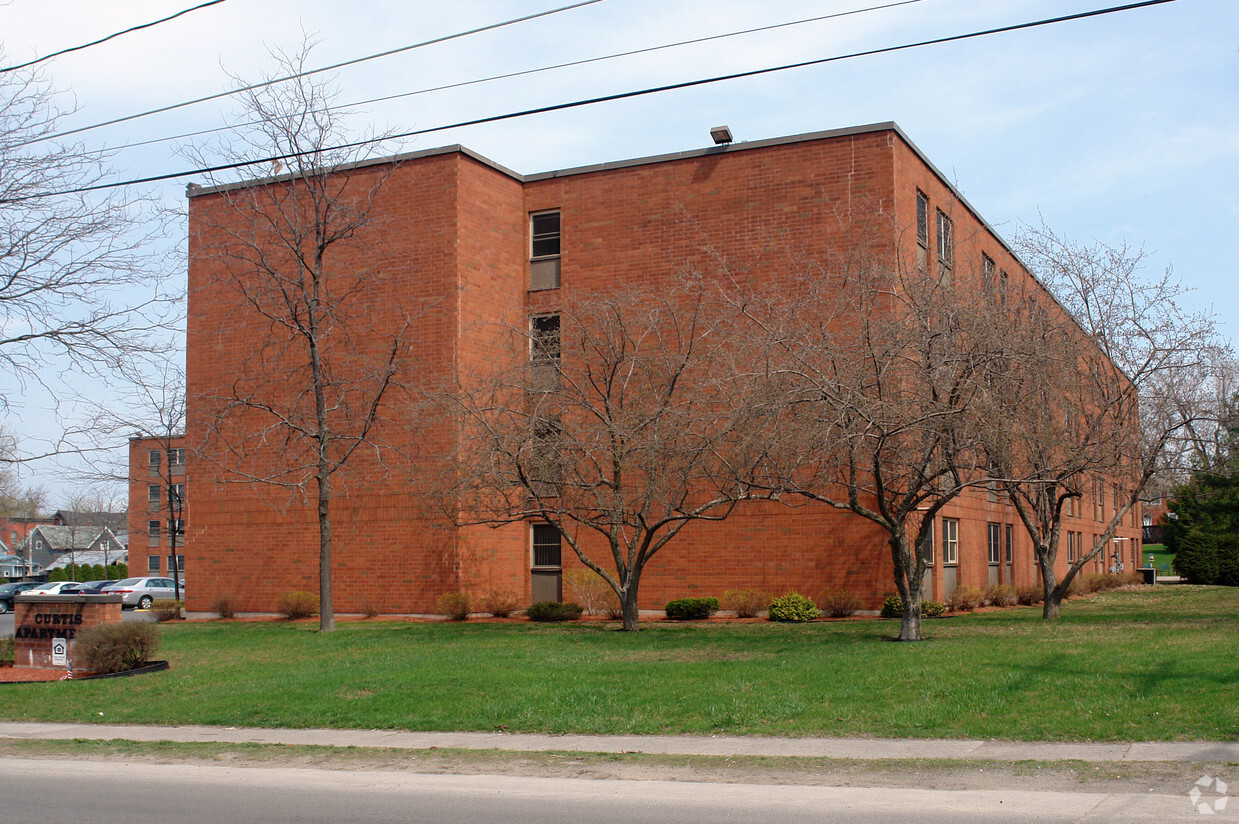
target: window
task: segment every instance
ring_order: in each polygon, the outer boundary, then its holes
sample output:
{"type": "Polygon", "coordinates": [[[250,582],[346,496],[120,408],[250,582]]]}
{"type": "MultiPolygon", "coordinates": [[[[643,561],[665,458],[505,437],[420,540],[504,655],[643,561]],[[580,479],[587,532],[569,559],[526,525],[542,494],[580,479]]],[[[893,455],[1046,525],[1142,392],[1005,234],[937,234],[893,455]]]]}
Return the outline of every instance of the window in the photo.
{"type": "Polygon", "coordinates": [[[184,504],[185,498],[185,483],[179,483],[171,485],[170,492],[169,505],[172,507],[177,507],[184,504]]]}
{"type": "Polygon", "coordinates": [[[159,520],[148,520],[148,536],[157,539],[161,533],[161,526],[159,520]]]}
{"type": "Polygon", "coordinates": [[[1011,564],[1013,555],[1013,525],[1007,524],[1005,527],[1005,559],[1007,564],[1011,564]]]}
{"type": "MultiPolygon", "coordinates": [[[[167,565],[168,573],[172,575],[174,568],[178,575],[183,574],[185,570],[184,563],[184,556],[179,554],[176,557],[176,566],[173,565],[173,556],[167,556],[167,565]]],[[[171,587],[174,585],[172,581],[168,580],[164,586],[171,587]]]]}
{"type": "Polygon", "coordinates": [[[921,543],[921,552],[927,565],[931,567],[934,563],[934,532],[932,520],[930,521],[928,530],[921,543]]]}
{"type": "Polygon", "coordinates": [[[944,564],[953,565],[958,564],[958,520],[944,518],[942,522],[943,526],[942,531],[943,553],[944,564]]]}
{"type": "Polygon", "coordinates": [[[987,254],[982,253],[982,282],[983,296],[987,301],[992,300],[992,291],[994,287],[995,263],[987,254]]]}
{"type": "Polygon", "coordinates": [[[556,494],[562,478],[562,466],[561,462],[562,434],[561,427],[557,421],[544,419],[535,422],[530,449],[530,460],[528,469],[531,486],[535,494],[551,496],[556,494]]]}
{"type": "Polygon", "coordinates": [[[560,252],[560,211],[547,212],[531,214],[531,259],[559,256],[560,252]]]}
{"type": "Polygon", "coordinates": [[[161,460],[162,454],[160,450],[153,449],[148,452],[148,460],[150,471],[158,472],[161,466],[161,460]]]}
{"type": "Polygon", "coordinates": [[[537,290],[558,288],[560,284],[561,213],[557,210],[530,214],[530,290],[537,290]]]}
{"type": "Polygon", "coordinates": [[[988,526],[988,561],[990,565],[997,565],[1000,561],[1000,555],[1001,549],[1000,542],[1001,534],[1000,525],[996,523],[990,523],[988,526]]]}
{"type": "Polygon", "coordinates": [[[174,466],[183,466],[185,463],[185,450],[182,448],[174,448],[168,450],[169,465],[174,466]]]}
{"type": "Polygon", "coordinates": [[[953,267],[953,232],[952,221],[939,209],[936,214],[937,218],[937,255],[939,266],[939,274],[943,281],[949,283],[951,278],[951,271],[953,267]]]}
{"type": "Polygon", "coordinates": [[[1002,307],[1006,307],[1008,293],[1009,279],[1006,271],[1002,270],[999,274],[999,279],[998,284],[1000,303],[1002,307]]]}
{"type": "Polygon", "coordinates": [[[170,535],[174,535],[180,537],[185,535],[185,523],[184,519],[169,519],[168,524],[168,531],[170,535]]]}
{"type": "Polygon", "coordinates": [[[157,574],[161,572],[160,565],[160,555],[148,555],[147,572],[157,574]]]}
{"type": "Polygon", "coordinates": [[[547,524],[534,524],[532,531],[533,567],[560,567],[562,558],[561,542],[562,538],[560,531],[554,526],[547,524]]]}
{"type": "Polygon", "coordinates": [[[551,365],[558,364],[560,360],[560,318],[558,314],[531,317],[531,361],[536,365],[551,365]]]}
{"type": "Polygon", "coordinates": [[[918,246],[917,251],[917,267],[919,271],[924,272],[927,264],[928,232],[928,197],[918,189],[916,195],[916,233],[918,246]]]}
{"type": "Polygon", "coordinates": [[[1075,533],[1070,531],[1067,533],[1068,545],[1068,555],[1067,557],[1068,563],[1073,563],[1076,559],[1076,548],[1075,533]]]}
{"type": "Polygon", "coordinates": [[[153,484],[148,486],[148,499],[149,503],[152,508],[159,508],[161,501],[161,490],[159,485],[153,484]]]}

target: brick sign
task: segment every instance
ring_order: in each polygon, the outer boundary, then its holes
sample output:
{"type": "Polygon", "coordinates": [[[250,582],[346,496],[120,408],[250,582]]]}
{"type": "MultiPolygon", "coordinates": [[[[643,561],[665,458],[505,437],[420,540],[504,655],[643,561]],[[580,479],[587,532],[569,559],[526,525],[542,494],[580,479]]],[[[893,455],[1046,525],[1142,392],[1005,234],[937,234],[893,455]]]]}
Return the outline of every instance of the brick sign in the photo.
{"type": "Polygon", "coordinates": [[[22,594],[15,598],[14,665],[20,667],[67,667],[72,664],[75,639],[82,630],[96,625],[121,621],[121,595],[77,595],[29,596],[22,594]],[[67,643],[67,656],[57,654],[57,646],[64,647],[67,643]]]}

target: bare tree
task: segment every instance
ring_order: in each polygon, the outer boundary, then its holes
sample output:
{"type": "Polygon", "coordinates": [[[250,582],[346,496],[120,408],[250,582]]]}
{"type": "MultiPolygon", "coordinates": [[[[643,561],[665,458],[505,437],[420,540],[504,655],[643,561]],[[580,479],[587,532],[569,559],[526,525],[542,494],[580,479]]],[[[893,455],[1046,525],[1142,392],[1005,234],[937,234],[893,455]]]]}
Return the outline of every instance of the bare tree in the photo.
{"type": "Polygon", "coordinates": [[[670,288],[628,288],[563,298],[553,314],[534,315],[527,328],[507,329],[510,348],[491,374],[465,377],[448,399],[461,433],[451,472],[452,488],[444,491],[454,522],[500,524],[528,521],[552,525],[583,564],[603,578],[620,599],[624,631],[639,630],[638,594],[641,577],[648,564],[692,521],[725,519],[740,501],[768,495],[747,485],[759,454],[750,438],[751,393],[737,364],[736,312],[709,297],[702,281],[689,278],[670,288]]]}
{"type": "MultiPolygon", "coordinates": [[[[105,156],[87,151],[82,145],[54,138],[64,112],[57,106],[58,97],[37,71],[18,70],[0,73],[0,375],[7,379],[0,393],[0,409],[14,403],[13,390],[25,394],[32,385],[48,387],[54,397],[62,397],[65,387],[49,383],[65,372],[108,374],[136,354],[158,347],[164,311],[176,296],[163,294],[148,251],[152,233],[140,201],[116,189],[110,195],[80,191],[106,178],[105,156]]],[[[67,449],[61,442],[38,451],[53,454],[67,449]]],[[[36,456],[18,454],[11,459],[28,460],[36,456]]]]}
{"type": "MultiPolygon", "coordinates": [[[[377,451],[373,436],[388,394],[407,363],[410,317],[376,305],[363,233],[378,225],[372,207],[392,166],[363,165],[360,150],[332,148],[348,141],[328,104],[334,93],[323,84],[303,78],[245,92],[245,118],[254,123],[238,146],[221,149],[227,160],[244,161],[255,157],[280,157],[274,178],[190,193],[191,283],[211,283],[212,297],[229,307],[222,335],[241,331],[260,343],[231,384],[196,388],[205,416],[205,442],[191,445],[202,459],[222,467],[227,480],[288,490],[293,500],[312,499],[317,518],[321,632],[334,630],[331,563],[332,507],[341,473],[360,450],[377,451]]],[[[277,55],[280,76],[304,71],[309,47],[296,56],[277,55]]]]}
{"type": "Polygon", "coordinates": [[[18,471],[21,465],[18,459],[19,447],[17,438],[4,427],[0,425],[0,518],[39,518],[45,507],[48,497],[47,489],[40,486],[23,486],[18,471]]]}
{"type": "Polygon", "coordinates": [[[1061,303],[1061,307],[1039,305],[1031,295],[995,307],[1007,364],[1002,391],[995,394],[986,436],[992,464],[1033,543],[1044,589],[1044,618],[1056,618],[1071,582],[1084,566],[1106,552],[1114,536],[1156,473],[1176,474],[1176,464],[1190,454],[1189,440],[1217,416],[1218,365],[1230,359],[1209,314],[1188,312],[1179,306],[1184,290],[1168,271],[1150,280],[1140,272],[1144,254],[1125,246],[1081,245],[1062,239],[1043,226],[1026,230],[1016,242],[1022,256],[1061,303]],[[1055,572],[1064,517],[1088,494],[1097,501],[1109,491],[1114,505],[1092,545],[1077,554],[1060,580],[1055,572]]]}
{"type": "Polygon", "coordinates": [[[763,487],[788,500],[810,500],[864,517],[887,535],[903,612],[899,640],[920,641],[923,580],[930,556],[934,518],[941,509],[978,481],[976,431],[972,408],[995,360],[970,289],[958,289],[940,274],[901,267],[857,244],[832,260],[790,263],[793,276],[763,297],[744,295],[745,312],[764,340],[751,346],[765,350],[771,424],[780,434],[771,444],[763,487]]]}
{"type": "MultiPolygon", "coordinates": [[[[125,490],[134,482],[156,487],[159,491],[157,503],[152,496],[152,513],[159,522],[159,535],[167,533],[170,557],[169,572],[174,581],[174,598],[181,599],[180,558],[185,529],[187,501],[185,495],[187,452],[185,433],[186,392],[184,371],[179,364],[167,359],[138,365],[139,370],[129,374],[124,393],[114,402],[103,406],[91,421],[89,427],[96,445],[95,453],[111,455],[117,442],[134,438],[146,444],[148,454],[134,460],[130,449],[125,450],[119,464],[102,464],[93,460],[77,477],[101,484],[124,484],[125,490]]],[[[134,547],[137,535],[130,535],[130,548],[134,547]]]]}

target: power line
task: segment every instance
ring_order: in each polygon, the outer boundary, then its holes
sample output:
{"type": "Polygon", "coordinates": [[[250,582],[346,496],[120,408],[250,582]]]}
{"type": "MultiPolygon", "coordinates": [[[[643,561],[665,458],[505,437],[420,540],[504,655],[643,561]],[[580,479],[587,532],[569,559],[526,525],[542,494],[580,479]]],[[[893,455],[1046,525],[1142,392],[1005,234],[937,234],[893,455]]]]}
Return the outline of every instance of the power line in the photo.
{"type": "Polygon", "coordinates": [[[305,157],[325,151],[341,151],[375,145],[383,142],[454,129],[626,99],[829,63],[1000,34],[1171,3],[1178,0],[1143,0],[1129,4],[978,31],[776,66],[596,97],[463,121],[450,124],[346,143],[325,149],[289,153],[262,158],[89,186],[4,200],[0,203],[11,203],[57,195],[78,194],[157,182],[203,174],[210,174],[305,157]]]}
{"type": "Polygon", "coordinates": [[[504,21],[412,44],[323,67],[308,70],[230,90],[94,124],[40,137],[14,146],[19,147],[73,135],[88,131],[186,107],[329,71],[460,38],[528,21],[601,2],[603,0],[584,0],[573,4],[504,21]]]}
{"type": "MultiPolygon", "coordinates": [[[[822,21],[830,19],[892,8],[922,2],[922,0],[900,0],[894,2],[820,16],[702,37],[578,60],[468,80],[313,110],[315,112],[332,112],[426,94],[567,68],[733,37],[822,21]]],[[[120,151],[174,140],[178,140],[242,128],[254,125],[261,121],[250,121],[245,123],[223,126],[125,144],[110,150],[95,150],[100,154],[112,151],[120,151]]]]}
{"type": "Polygon", "coordinates": [[[98,45],[127,34],[155,26],[178,18],[189,13],[225,2],[225,0],[210,0],[196,6],[188,8],[166,17],[148,23],[137,25],[109,35],[94,41],[80,45],[63,49],[18,65],[0,68],[0,73],[14,71],[29,67],[52,59],[59,56],[98,45]]]}

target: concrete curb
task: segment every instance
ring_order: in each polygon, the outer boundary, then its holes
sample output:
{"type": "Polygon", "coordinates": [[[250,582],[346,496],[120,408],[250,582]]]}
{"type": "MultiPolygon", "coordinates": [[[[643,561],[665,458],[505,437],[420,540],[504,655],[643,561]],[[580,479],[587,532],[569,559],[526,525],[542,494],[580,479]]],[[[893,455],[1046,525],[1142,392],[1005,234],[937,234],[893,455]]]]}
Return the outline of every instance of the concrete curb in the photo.
{"type": "Polygon", "coordinates": [[[442,748],[528,752],[550,751],[725,756],[810,757],[868,760],[936,758],[1006,761],[1042,760],[1047,761],[1077,760],[1089,762],[1239,762],[1239,742],[1211,742],[1059,743],[986,740],[815,738],[776,738],[721,736],[611,736],[519,734],[471,732],[411,732],[375,730],[277,729],[192,726],[165,726],[0,722],[0,738],[39,740],[63,739],[244,743],[362,747],[416,750],[442,748]]]}

